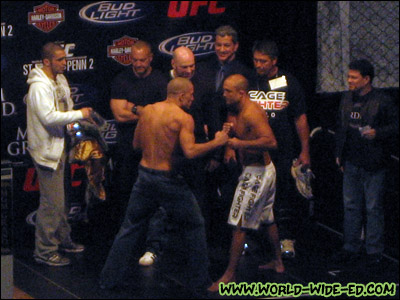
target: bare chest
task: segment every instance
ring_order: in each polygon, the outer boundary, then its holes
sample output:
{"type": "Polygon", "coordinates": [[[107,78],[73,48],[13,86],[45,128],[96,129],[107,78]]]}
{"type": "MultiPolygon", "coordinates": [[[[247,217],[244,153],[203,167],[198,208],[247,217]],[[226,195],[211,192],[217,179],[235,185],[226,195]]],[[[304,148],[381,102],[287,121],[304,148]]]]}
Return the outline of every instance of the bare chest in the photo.
{"type": "Polygon", "coordinates": [[[251,125],[248,121],[247,119],[240,115],[238,115],[232,119],[233,125],[233,129],[235,136],[239,138],[240,139],[246,140],[250,140],[256,138],[254,131],[251,125]]]}

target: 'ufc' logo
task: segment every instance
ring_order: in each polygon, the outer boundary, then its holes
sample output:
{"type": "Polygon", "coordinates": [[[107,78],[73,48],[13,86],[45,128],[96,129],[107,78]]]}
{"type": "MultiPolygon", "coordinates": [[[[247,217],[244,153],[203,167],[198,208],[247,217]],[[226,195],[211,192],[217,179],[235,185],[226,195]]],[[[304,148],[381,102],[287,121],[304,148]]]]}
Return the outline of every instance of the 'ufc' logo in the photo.
{"type": "Polygon", "coordinates": [[[217,1],[170,1],[168,12],[168,17],[173,18],[179,18],[188,16],[197,16],[198,12],[200,6],[208,6],[208,14],[219,14],[224,12],[226,8],[222,7],[217,7],[217,1]],[[189,12],[189,6],[191,7],[189,12]]]}
{"type": "MultiPolygon", "coordinates": [[[[28,168],[25,178],[23,189],[26,192],[30,192],[39,191],[39,182],[35,167],[31,167],[33,168],[28,168]]],[[[71,171],[71,186],[73,187],[77,187],[81,185],[83,181],[78,179],[80,178],[75,178],[76,171],[85,167],[83,166],[75,163],[70,165],[71,171]]]]}

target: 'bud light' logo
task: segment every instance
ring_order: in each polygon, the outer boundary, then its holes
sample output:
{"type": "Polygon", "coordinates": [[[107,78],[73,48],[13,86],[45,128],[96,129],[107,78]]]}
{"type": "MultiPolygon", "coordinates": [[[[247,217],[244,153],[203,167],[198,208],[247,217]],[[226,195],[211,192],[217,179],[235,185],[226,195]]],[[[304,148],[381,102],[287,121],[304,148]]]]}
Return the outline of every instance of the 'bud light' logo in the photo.
{"type": "Polygon", "coordinates": [[[101,131],[101,134],[104,139],[108,145],[112,144],[116,144],[117,140],[117,127],[116,122],[113,118],[112,120],[106,120],[107,126],[103,127],[101,131]]]}
{"type": "Polygon", "coordinates": [[[135,2],[115,1],[103,1],[90,4],[82,8],[79,13],[80,17],[85,20],[96,23],[101,24],[115,24],[129,22],[138,20],[146,17],[145,12],[150,13],[150,6],[142,1],[135,2]]]}
{"type": "Polygon", "coordinates": [[[184,46],[190,48],[193,52],[195,56],[200,56],[209,54],[214,52],[214,32],[196,32],[194,33],[188,33],[177,36],[172,37],[162,42],[159,46],[159,51],[163,53],[168,55],[172,55],[174,50],[180,46],[184,46]]]}

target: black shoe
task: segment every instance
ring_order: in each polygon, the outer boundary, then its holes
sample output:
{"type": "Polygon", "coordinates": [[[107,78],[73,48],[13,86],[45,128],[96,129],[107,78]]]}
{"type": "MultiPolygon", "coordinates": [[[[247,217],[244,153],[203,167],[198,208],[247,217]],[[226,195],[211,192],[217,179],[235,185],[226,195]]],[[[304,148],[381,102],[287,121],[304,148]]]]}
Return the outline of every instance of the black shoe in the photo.
{"type": "Polygon", "coordinates": [[[337,264],[345,264],[350,262],[354,262],[359,259],[360,255],[356,252],[352,252],[344,249],[342,249],[340,250],[332,256],[331,261],[332,263],[337,264]]]}

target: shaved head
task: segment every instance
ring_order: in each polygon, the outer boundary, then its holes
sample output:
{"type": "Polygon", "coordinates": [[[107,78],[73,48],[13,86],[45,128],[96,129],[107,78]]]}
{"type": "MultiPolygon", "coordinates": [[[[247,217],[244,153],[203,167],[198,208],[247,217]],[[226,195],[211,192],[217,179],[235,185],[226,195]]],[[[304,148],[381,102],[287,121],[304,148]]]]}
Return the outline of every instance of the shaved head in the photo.
{"type": "Polygon", "coordinates": [[[144,51],[150,55],[152,52],[151,46],[148,42],[141,40],[137,40],[132,46],[132,50],[140,50],[144,51]]]}
{"type": "Polygon", "coordinates": [[[193,86],[190,80],[185,78],[179,77],[176,78],[171,80],[168,84],[167,89],[167,93],[168,97],[172,96],[189,91],[192,86],[193,86]]]}
{"type": "Polygon", "coordinates": [[[195,70],[195,57],[191,49],[190,49],[186,47],[182,46],[180,47],[175,49],[173,53],[173,57],[171,61],[171,64],[174,71],[174,75],[177,77],[182,77],[190,79],[193,77],[195,70]]]}
{"type": "Polygon", "coordinates": [[[134,73],[137,77],[142,78],[147,77],[152,71],[151,63],[153,59],[153,55],[150,44],[144,41],[140,40],[134,43],[131,47],[132,52],[131,54],[132,64],[132,68],[134,73]]]}
{"type": "Polygon", "coordinates": [[[238,91],[242,90],[246,92],[246,93],[248,92],[249,84],[247,79],[242,75],[238,74],[235,74],[228,77],[227,77],[225,81],[228,82],[232,86],[238,91]]]}
{"type": "Polygon", "coordinates": [[[226,78],[223,84],[223,95],[227,104],[228,110],[237,112],[238,106],[245,101],[248,96],[248,83],[247,79],[243,76],[239,74],[235,74],[226,78]]]}
{"type": "Polygon", "coordinates": [[[189,79],[181,77],[176,77],[169,82],[167,88],[167,100],[173,102],[183,109],[184,111],[188,112],[194,100],[193,93],[194,93],[194,89],[193,85],[189,79]]]}
{"type": "Polygon", "coordinates": [[[194,60],[194,55],[192,51],[192,50],[187,47],[183,46],[176,48],[173,52],[173,59],[177,61],[186,60],[190,59],[194,60]]]}

